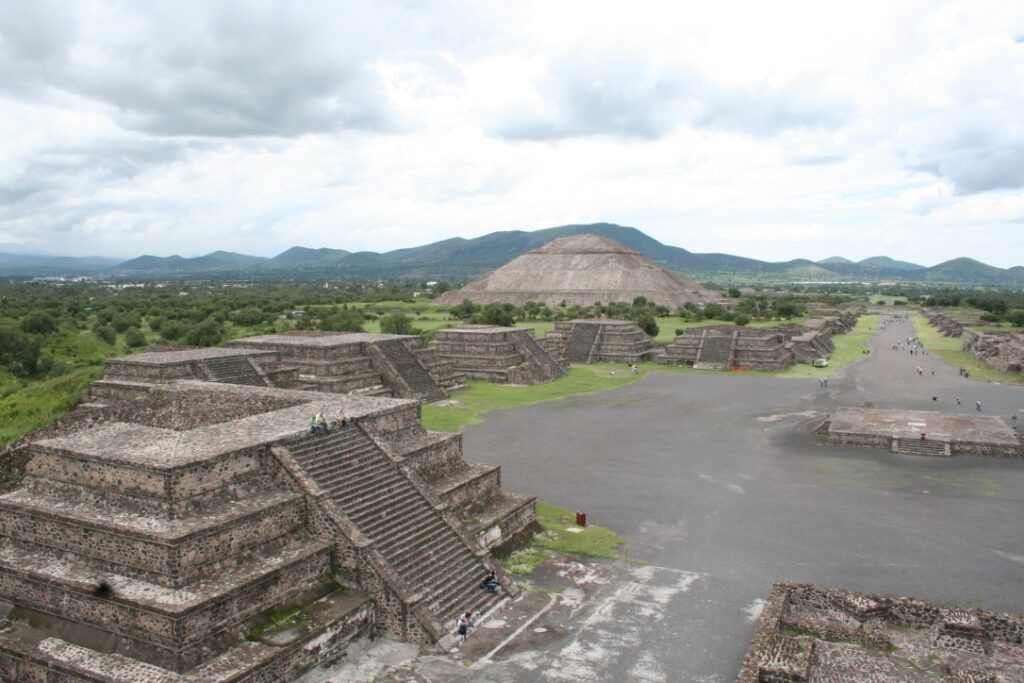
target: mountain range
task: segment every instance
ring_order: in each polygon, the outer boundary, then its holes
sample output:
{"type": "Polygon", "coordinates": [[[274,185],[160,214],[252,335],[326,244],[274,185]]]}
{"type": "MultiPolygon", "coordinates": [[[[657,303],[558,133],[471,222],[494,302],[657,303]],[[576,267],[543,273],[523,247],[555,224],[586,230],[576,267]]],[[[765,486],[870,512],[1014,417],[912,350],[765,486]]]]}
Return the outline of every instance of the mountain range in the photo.
{"type": "Polygon", "coordinates": [[[556,238],[586,232],[607,237],[644,254],[663,267],[683,272],[698,279],[768,279],[781,281],[896,280],[937,283],[991,285],[1024,285],[1024,266],[1002,269],[967,258],[958,258],[929,267],[879,256],[855,262],[837,255],[817,262],[805,259],[771,262],[719,253],[696,253],[661,243],[637,229],[605,223],[583,225],[569,225],[534,231],[501,231],[471,239],[453,238],[422,246],[385,252],[351,252],[340,249],[293,247],[271,258],[219,251],[194,258],[143,256],[121,262],[100,257],[76,258],[0,253],[0,273],[23,275],[85,274],[124,278],[259,277],[409,279],[463,281],[495,269],[531,249],[537,248],[556,238]]]}

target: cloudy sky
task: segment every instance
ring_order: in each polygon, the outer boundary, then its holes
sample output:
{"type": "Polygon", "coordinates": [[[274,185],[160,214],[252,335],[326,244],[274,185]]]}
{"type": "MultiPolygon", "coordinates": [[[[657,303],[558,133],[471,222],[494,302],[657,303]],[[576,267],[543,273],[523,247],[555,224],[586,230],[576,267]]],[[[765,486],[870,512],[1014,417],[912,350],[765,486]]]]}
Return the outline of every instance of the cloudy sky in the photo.
{"type": "Polygon", "coordinates": [[[200,254],[219,249],[271,256],[292,245],[380,251],[507,229],[536,229],[570,223],[606,221],[637,227],[663,242],[698,252],[719,251],[764,259],[890,256],[929,265],[964,254],[1001,267],[1024,264],[1024,2],[976,0],[960,2],[572,2],[336,1],[324,2],[65,2],[0,0],[0,250],[78,255],[200,254]]]}

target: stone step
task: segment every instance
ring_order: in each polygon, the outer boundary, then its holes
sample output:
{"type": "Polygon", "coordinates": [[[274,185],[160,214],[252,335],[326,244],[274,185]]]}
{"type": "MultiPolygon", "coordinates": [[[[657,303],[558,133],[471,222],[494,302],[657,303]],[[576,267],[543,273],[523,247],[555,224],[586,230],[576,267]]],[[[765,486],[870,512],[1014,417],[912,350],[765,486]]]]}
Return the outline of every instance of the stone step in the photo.
{"type": "Polygon", "coordinates": [[[390,499],[392,503],[400,505],[420,498],[420,493],[414,488],[406,487],[403,480],[389,483],[382,488],[372,492],[362,493],[358,496],[347,498],[343,508],[348,516],[352,519],[365,519],[369,512],[379,505],[380,496],[388,496],[393,492],[400,494],[395,498],[390,499]]]}
{"type": "Polygon", "coordinates": [[[337,499],[338,494],[344,494],[346,497],[358,492],[363,488],[371,489],[381,482],[389,479],[398,466],[388,461],[384,461],[371,466],[367,466],[346,474],[342,474],[322,480],[317,478],[318,483],[326,490],[331,492],[332,496],[337,499]]]}
{"type": "Polygon", "coordinates": [[[390,544],[408,530],[425,529],[429,526],[434,524],[434,518],[440,519],[435,511],[422,503],[408,509],[383,508],[360,519],[357,523],[367,536],[379,542],[390,544]]]}
{"type": "Polygon", "coordinates": [[[451,546],[439,546],[429,552],[429,562],[419,565],[426,573],[427,579],[420,579],[419,586],[424,595],[436,598],[445,585],[456,583],[460,584],[476,576],[477,586],[486,575],[478,558],[468,553],[455,555],[450,554],[451,546]]]}
{"type": "Polygon", "coordinates": [[[378,458],[372,447],[365,444],[350,444],[345,446],[329,447],[322,449],[311,448],[304,453],[293,454],[302,465],[311,471],[326,475],[331,473],[331,470],[339,465],[346,465],[352,467],[358,467],[370,461],[378,458]]]}

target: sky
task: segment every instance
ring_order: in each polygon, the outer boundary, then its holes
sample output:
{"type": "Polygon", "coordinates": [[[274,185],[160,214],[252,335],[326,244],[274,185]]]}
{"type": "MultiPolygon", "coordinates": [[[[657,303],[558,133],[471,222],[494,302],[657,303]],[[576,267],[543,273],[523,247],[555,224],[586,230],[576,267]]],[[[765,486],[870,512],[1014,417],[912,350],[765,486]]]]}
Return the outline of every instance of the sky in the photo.
{"type": "Polygon", "coordinates": [[[964,255],[1001,267],[1024,265],[1024,3],[981,0],[942,2],[627,2],[524,0],[514,2],[392,1],[214,2],[0,0],[0,251],[131,257],[142,254],[195,256],[220,249],[268,257],[295,245],[377,252],[511,229],[532,230],[572,223],[613,222],[638,228],[664,243],[698,252],[722,252],[768,260],[885,255],[928,265],[964,255]]]}

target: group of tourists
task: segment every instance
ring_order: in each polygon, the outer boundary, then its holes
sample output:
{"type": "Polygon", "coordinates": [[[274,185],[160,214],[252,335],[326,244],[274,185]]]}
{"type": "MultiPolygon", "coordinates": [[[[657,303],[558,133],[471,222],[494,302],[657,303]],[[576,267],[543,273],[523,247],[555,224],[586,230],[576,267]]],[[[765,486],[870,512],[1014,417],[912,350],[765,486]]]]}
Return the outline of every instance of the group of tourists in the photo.
{"type": "MultiPolygon", "coordinates": [[[[475,628],[475,622],[472,611],[466,611],[459,616],[456,621],[456,634],[462,638],[462,642],[465,642],[469,634],[470,629],[475,628]]],[[[490,570],[483,580],[479,585],[480,590],[485,590],[492,594],[495,594],[504,587],[502,582],[498,578],[495,570],[490,570]]]]}
{"type": "MultiPolygon", "coordinates": [[[[332,424],[328,419],[323,411],[321,411],[310,418],[308,422],[309,430],[310,434],[325,434],[330,432],[332,424]]],[[[349,421],[343,408],[339,408],[335,416],[333,423],[333,427],[343,427],[347,425],[349,421]]]]}

